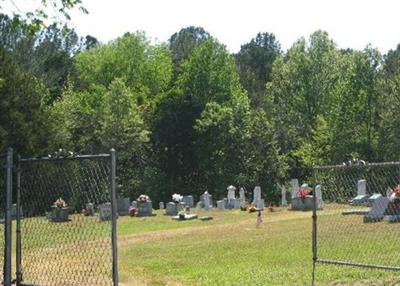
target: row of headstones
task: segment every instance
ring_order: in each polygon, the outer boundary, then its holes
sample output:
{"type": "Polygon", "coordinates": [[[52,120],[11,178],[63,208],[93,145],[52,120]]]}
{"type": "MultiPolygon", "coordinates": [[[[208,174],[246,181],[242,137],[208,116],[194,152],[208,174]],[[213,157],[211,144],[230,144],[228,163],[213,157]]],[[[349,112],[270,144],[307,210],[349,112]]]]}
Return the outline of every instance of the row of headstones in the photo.
{"type": "MultiPolygon", "coordinates": [[[[239,193],[239,198],[236,197],[236,192],[235,194],[236,189],[234,186],[230,186],[226,189],[228,190],[227,197],[222,200],[217,201],[217,208],[221,210],[228,209],[240,209],[240,207],[245,205],[246,201],[245,192],[243,188],[240,188],[239,193]]],[[[265,203],[264,199],[261,198],[261,187],[257,186],[256,186],[253,192],[253,199],[252,203],[255,207],[259,209],[263,209],[265,207],[265,203]]]]}
{"type": "Polygon", "coordinates": [[[187,207],[189,207],[189,208],[194,206],[194,201],[193,196],[189,195],[187,196],[183,196],[182,201],[178,203],[174,202],[169,202],[165,205],[164,206],[164,202],[160,202],[159,204],[159,208],[162,209],[165,207],[165,214],[169,216],[175,216],[177,215],[179,211],[183,210],[187,207]]]}
{"type": "Polygon", "coordinates": [[[344,211],[343,214],[360,214],[364,215],[363,222],[377,222],[383,220],[391,222],[396,222],[400,221],[400,209],[394,204],[390,204],[390,199],[388,195],[385,197],[379,193],[375,193],[371,195],[367,195],[367,181],[364,179],[357,181],[357,196],[350,200],[349,203],[356,206],[368,206],[372,207],[368,210],[354,210],[344,211]]]}
{"type": "MultiPolygon", "coordinates": [[[[300,190],[298,178],[290,180],[291,190],[291,208],[295,210],[309,210],[313,208],[313,196],[309,196],[303,199],[299,197],[299,192],[300,190]]],[[[323,209],[324,203],[322,197],[321,186],[317,185],[315,189],[315,193],[317,205],[317,209],[323,209]]],[[[286,187],[278,184],[278,186],[281,190],[281,206],[287,206],[288,204],[286,195],[287,191],[286,192],[286,187]]]]}

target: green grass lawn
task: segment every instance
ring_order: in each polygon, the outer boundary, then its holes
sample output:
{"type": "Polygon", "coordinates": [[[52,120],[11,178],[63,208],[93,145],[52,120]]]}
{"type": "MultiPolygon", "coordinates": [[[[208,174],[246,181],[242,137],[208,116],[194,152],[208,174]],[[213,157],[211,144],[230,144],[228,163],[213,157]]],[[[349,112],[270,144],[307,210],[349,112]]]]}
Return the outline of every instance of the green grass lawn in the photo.
{"type": "MultiPolygon", "coordinates": [[[[272,213],[265,211],[263,224],[256,229],[256,214],[238,211],[215,211],[209,212],[214,217],[214,221],[186,221],[178,222],[162,215],[149,218],[121,218],[119,222],[119,250],[120,280],[122,285],[311,285],[312,262],[311,247],[311,213],[284,210],[272,213]]],[[[361,216],[348,216],[344,218],[337,210],[328,207],[325,211],[320,212],[319,233],[321,240],[320,251],[324,258],[345,259],[368,263],[389,262],[400,266],[399,236],[400,232],[400,224],[377,223],[373,224],[363,224],[361,216]],[[370,241],[366,239],[371,232],[374,239],[370,241]],[[336,230],[337,234],[329,233],[336,230]],[[361,245],[365,247],[355,247],[361,245]]],[[[316,285],[400,285],[400,272],[364,269],[344,266],[339,267],[317,264],[316,285]]],[[[208,214],[201,211],[200,215],[208,214]]]]}
{"type": "MultiPolygon", "coordinates": [[[[263,212],[264,221],[260,227],[256,228],[256,214],[235,210],[199,212],[198,215],[211,215],[215,218],[210,221],[174,221],[157,210],[156,216],[140,218],[122,217],[118,218],[118,245],[120,285],[180,286],[215,285],[311,285],[312,261],[311,256],[311,212],[297,212],[284,209],[276,212],[263,212]]],[[[110,223],[99,223],[97,218],[84,217],[80,215],[72,215],[72,222],[60,224],[51,223],[42,218],[23,220],[24,262],[24,276],[27,280],[52,275],[61,267],[73,275],[84,272],[93,274],[93,277],[79,276],[80,284],[67,283],[61,285],[107,285],[110,266],[110,223]],[[95,263],[81,264],[89,257],[99,258],[95,263]]],[[[376,264],[400,265],[400,224],[391,224],[384,222],[369,224],[362,223],[362,216],[342,216],[337,206],[327,206],[318,216],[319,257],[324,258],[376,264]]],[[[316,265],[316,285],[400,285],[400,272],[354,268],[346,266],[316,265]]],[[[54,285],[54,281],[42,280],[40,285],[54,285]]]]}

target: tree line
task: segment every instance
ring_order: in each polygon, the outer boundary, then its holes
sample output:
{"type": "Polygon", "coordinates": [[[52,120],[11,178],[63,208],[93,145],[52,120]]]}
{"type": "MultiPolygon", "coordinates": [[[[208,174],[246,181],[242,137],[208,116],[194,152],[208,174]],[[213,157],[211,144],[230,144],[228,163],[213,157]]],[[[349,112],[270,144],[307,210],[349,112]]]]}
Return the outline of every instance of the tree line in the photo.
{"type": "Polygon", "coordinates": [[[400,117],[396,112],[400,104],[400,46],[384,55],[369,45],[363,50],[339,49],[326,32],[316,31],[308,39],[300,38],[285,52],[272,33],[259,33],[235,54],[230,54],[226,47],[201,27],[187,27],[172,35],[166,43],[152,44],[143,32],[128,33],[106,44],[99,43],[93,36],[80,37],[71,29],[53,25],[33,31],[13,22],[7,15],[0,15],[0,146],[2,153],[10,144],[23,156],[43,156],[61,148],[83,154],[107,152],[111,147],[117,149],[119,193],[134,198],[144,192],[156,201],[168,201],[173,193],[199,195],[207,190],[216,197],[225,196],[227,185],[245,186],[248,190],[259,184],[270,201],[278,200],[279,196],[275,186],[293,177],[310,181],[312,165],[339,164],[354,157],[369,161],[394,161],[399,159],[400,117]]]}

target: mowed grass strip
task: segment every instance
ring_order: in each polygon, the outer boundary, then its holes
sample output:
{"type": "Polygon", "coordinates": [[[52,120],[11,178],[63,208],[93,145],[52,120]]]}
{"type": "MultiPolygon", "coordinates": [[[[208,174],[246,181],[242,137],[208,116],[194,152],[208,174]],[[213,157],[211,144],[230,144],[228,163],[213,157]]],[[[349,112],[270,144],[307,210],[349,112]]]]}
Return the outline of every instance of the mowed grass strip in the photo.
{"type": "MultiPolygon", "coordinates": [[[[162,216],[157,219],[164,220],[164,230],[126,235],[120,235],[120,277],[123,285],[263,285],[311,285],[312,260],[311,249],[311,212],[297,212],[284,210],[276,213],[265,212],[263,225],[256,229],[256,215],[238,211],[211,211],[216,220],[210,222],[192,221],[176,222],[162,216]]],[[[399,272],[321,265],[317,264],[316,285],[395,285],[400,284],[399,272]]],[[[329,251],[340,258],[343,253],[342,249],[349,249],[349,245],[353,245],[351,238],[360,239],[357,227],[352,221],[351,229],[344,240],[340,235],[329,251]]],[[[393,246],[387,247],[381,242],[375,248],[371,242],[368,246],[367,255],[383,257],[393,257],[393,246]]],[[[328,208],[326,212],[320,212],[320,216],[327,222],[330,221],[333,226],[341,215],[340,211],[328,208]]],[[[144,230],[148,230],[153,221],[151,217],[141,221],[135,218],[137,228],[142,222],[144,230]]],[[[383,231],[399,226],[382,223],[375,224],[375,234],[381,226],[383,231]]],[[[366,227],[361,221],[358,226],[361,229],[366,227]]],[[[351,258],[351,253],[347,252],[345,258],[351,258]]],[[[364,239],[368,238],[368,233],[364,233],[364,239]]]]}

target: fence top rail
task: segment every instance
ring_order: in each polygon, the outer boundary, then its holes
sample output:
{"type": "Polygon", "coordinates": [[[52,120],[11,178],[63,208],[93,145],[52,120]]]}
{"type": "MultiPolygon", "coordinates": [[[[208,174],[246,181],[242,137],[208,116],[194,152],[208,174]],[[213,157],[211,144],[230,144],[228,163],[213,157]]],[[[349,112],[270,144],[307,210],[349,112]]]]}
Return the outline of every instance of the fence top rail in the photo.
{"type": "Polygon", "coordinates": [[[313,166],[313,170],[318,170],[337,169],[346,169],[359,168],[361,169],[371,167],[393,166],[400,166],[400,162],[382,162],[378,163],[367,163],[364,165],[333,165],[317,166],[313,166]]]}
{"type": "Polygon", "coordinates": [[[54,161],[73,160],[82,160],[89,159],[106,158],[111,157],[111,154],[97,154],[95,155],[80,155],[68,157],[51,157],[31,158],[22,158],[18,160],[21,162],[27,162],[46,161],[54,161]]]}

